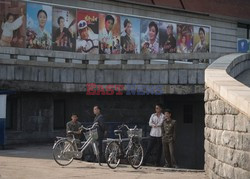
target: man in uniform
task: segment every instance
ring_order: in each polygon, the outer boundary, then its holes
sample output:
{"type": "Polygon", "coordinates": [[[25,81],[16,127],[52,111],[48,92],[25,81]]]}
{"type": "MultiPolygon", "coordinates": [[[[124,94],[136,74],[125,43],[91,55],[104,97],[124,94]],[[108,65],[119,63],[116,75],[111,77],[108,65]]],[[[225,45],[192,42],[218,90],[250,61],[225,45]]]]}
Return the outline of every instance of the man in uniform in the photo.
{"type": "Polygon", "coordinates": [[[176,40],[173,34],[173,25],[169,24],[167,27],[167,31],[166,29],[167,35],[167,40],[165,41],[164,48],[164,53],[175,53],[176,51],[176,40]]]}
{"type": "Polygon", "coordinates": [[[126,35],[122,36],[121,37],[121,45],[122,49],[121,53],[124,54],[134,54],[135,52],[135,47],[136,49],[135,42],[135,41],[133,37],[132,36],[132,24],[130,20],[129,19],[125,19],[124,22],[124,27],[126,35]]]}
{"type": "Polygon", "coordinates": [[[68,132],[71,131],[72,131],[76,139],[80,139],[82,130],[80,127],[81,127],[81,124],[78,120],[77,122],[78,118],[78,115],[74,113],[71,116],[71,121],[69,121],[66,125],[66,132],[67,136],[71,137],[70,136],[69,134],[68,136],[68,132]]]}
{"type": "Polygon", "coordinates": [[[165,159],[167,162],[167,167],[173,167],[177,168],[177,167],[174,155],[174,145],[176,137],[176,133],[175,131],[176,125],[176,121],[171,119],[171,111],[168,109],[166,109],[164,115],[164,120],[162,126],[162,141],[164,153],[165,159]]]}

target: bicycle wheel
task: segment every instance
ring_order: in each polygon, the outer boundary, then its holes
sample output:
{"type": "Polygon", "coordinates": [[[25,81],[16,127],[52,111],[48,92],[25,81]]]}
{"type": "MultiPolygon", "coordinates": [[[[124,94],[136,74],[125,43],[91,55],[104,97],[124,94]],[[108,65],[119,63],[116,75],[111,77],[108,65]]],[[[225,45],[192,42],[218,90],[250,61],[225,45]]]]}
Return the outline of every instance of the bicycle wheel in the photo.
{"type": "Polygon", "coordinates": [[[105,158],[108,166],[112,169],[114,169],[119,165],[120,161],[120,156],[121,152],[120,147],[118,143],[114,141],[110,142],[106,148],[105,153],[105,158]]]}
{"type": "Polygon", "coordinates": [[[73,161],[74,153],[75,150],[74,149],[72,142],[66,139],[61,140],[57,141],[53,148],[53,157],[57,164],[64,166],[68,165],[73,161]]]}
{"type": "Polygon", "coordinates": [[[133,143],[131,148],[128,152],[128,156],[127,157],[128,161],[130,164],[134,169],[138,169],[141,165],[143,161],[143,156],[144,154],[143,149],[141,145],[142,144],[139,144],[133,143]]]}

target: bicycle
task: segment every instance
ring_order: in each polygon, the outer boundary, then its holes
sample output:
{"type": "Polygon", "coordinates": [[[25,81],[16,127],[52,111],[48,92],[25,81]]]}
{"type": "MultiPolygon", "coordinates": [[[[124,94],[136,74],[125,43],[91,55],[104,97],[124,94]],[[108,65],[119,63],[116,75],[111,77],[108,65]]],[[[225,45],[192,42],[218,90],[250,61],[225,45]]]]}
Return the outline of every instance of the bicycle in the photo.
{"type": "Polygon", "coordinates": [[[118,130],[114,130],[115,135],[119,135],[119,139],[111,139],[111,141],[107,146],[105,150],[105,157],[107,165],[112,169],[114,169],[119,165],[120,161],[122,158],[126,158],[128,162],[134,169],[138,169],[141,165],[143,161],[144,151],[143,153],[143,148],[140,142],[140,138],[142,137],[142,129],[138,129],[136,125],[135,127],[130,129],[127,125],[123,124],[124,125],[118,126],[118,130]],[[127,132],[129,139],[128,145],[124,148],[123,145],[124,140],[123,140],[121,136],[123,127],[127,127],[127,132]]]}
{"type": "Polygon", "coordinates": [[[66,137],[57,137],[57,141],[54,143],[53,148],[53,157],[56,163],[62,166],[66,166],[70,164],[73,160],[75,158],[79,159],[83,156],[83,152],[91,143],[93,151],[100,166],[101,166],[99,155],[99,151],[97,146],[96,141],[98,138],[97,128],[98,123],[94,123],[90,128],[86,128],[82,126],[81,125],[80,129],[83,129],[87,132],[83,132],[85,136],[86,140],[87,141],[81,141],[81,145],[78,149],[77,143],[79,140],[74,138],[74,132],[69,130],[67,134],[72,135],[72,138],[66,137]]]}

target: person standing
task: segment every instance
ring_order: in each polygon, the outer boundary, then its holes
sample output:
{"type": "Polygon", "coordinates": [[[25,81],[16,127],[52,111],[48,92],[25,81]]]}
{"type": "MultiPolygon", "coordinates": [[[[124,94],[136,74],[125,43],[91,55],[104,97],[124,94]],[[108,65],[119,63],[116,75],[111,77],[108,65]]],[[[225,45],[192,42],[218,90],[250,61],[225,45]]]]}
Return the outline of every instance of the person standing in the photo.
{"type": "Polygon", "coordinates": [[[171,111],[168,109],[166,109],[164,115],[164,120],[162,126],[162,142],[165,159],[167,162],[166,166],[168,167],[172,167],[177,168],[176,161],[174,155],[174,145],[176,137],[176,130],[175,132],[176,126],[176,121],[172,119],[171,115],[171,111]]]}
{"type": "Polygon", "coordinates": [[[102,114],[101,115],[101,110],[100,106],[97,105],[93,107],[93,113],[95,114],[94,123],[96,123],[97,121],[98,125],[97,129],[98,135],[98,142],[97,140],[98,144],[99,154],[100,160],[101,162],[102,156],[102,142],[104,138],[106,129],[105,126],[104,122],[104,118],[102,114]]]}
{"type": "Polygon", "coordinates": [[[156,104],[155,109],[155,113],[151,115],[149,122],[149,126],[151,127],[149,143],[145,154],[143,164],[145,165],[147,161],[150,154],[154,147],[156,147],[157,150],[155,162],[156,166],[160,166],[160,162],[162,151],[162,131],[161,127],[164,119],[164,116],[162,112],[162,105],[158,104],[156,104]]]}

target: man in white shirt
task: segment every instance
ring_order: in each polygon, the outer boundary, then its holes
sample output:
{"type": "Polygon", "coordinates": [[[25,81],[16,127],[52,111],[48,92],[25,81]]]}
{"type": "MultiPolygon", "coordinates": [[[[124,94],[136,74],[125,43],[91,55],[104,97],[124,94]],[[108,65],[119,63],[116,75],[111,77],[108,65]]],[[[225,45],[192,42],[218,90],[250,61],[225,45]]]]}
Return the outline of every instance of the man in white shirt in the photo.
{"type": "Polygon", "coordinates": [[[155,109],[156,113],[152,114],[149,121],[149,126],[151,127],[149,143],[145,154],[143,164],[145,165],[147,161],[150,154],[154,147],[157,147],[157,155],[155,159],[155,162],[156,166],[160,166],[160,162],[162,151],[162,138],[161,140],[162,135],[162,131],[161,127],[164,120],[164,115],[162,112],[162,105],[158,104],[155,107],[155,109]]]}

